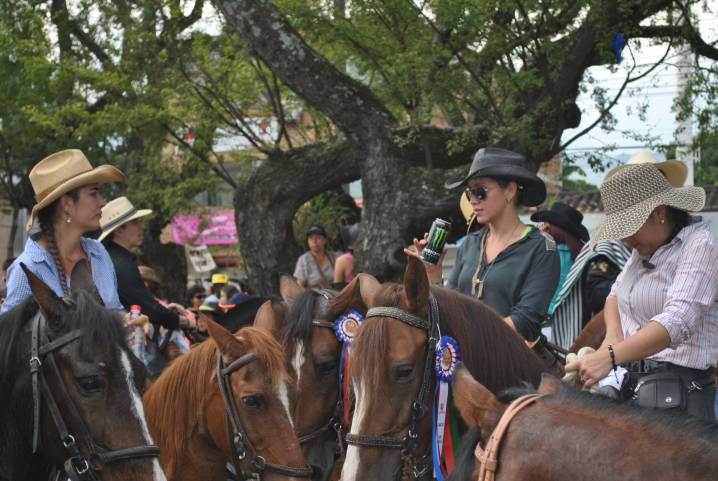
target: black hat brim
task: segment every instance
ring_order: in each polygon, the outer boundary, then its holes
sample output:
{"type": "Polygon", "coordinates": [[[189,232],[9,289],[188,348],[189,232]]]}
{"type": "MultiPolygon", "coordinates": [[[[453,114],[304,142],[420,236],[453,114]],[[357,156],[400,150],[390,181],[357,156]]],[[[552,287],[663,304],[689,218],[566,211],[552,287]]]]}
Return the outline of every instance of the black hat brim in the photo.
{"type": "Polygon", "coordinates": [[[546,198],[546,187],[543,181],[534,173],[525,168],[514,165],[492,165],[475,171],[464,177],[455,177],[450,179],[445,182],[445,189],[456,189],[467,185],[469,179],[477,177],[487,177],[496,179],[514,181],[523,187],[522,204],[526,206],[536,206],[541,204],[546,198]]]}
{"type": "Polygon", "coordinates": [[[583,224],[578,225],[567,222],[565,217],[553,211],[540,211],[531,215],[530,219],[534,222],[548,222],[562,228],[580,240],[581,240],[587,243],[590,237],[588,231],[583,224]]]}

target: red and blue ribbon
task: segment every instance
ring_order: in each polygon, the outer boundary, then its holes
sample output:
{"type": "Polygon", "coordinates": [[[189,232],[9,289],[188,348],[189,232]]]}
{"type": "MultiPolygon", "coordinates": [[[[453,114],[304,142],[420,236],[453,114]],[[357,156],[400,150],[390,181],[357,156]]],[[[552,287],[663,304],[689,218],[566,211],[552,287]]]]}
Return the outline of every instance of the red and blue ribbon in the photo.
{"type": "Polygon", "coordinates": [[[353,309],[348,309],[334,321],[334,330],[335,334],[342,346],[340,355],[339,376],[339,393],[343,408],[343,420],[346,425],[350,424],[349,413],[349,405],[348,401],[349,397],[349,358],[351,341],[353,340],[359,327],[364,320],[364,316],[359,312],[353,309]]]}
{"type": "Polygon", "coordinates": [[[458,341],[449,336],[442,336],[437,345],[435,362],[436,384],[432,409],[432,453],[434,468],[434,477],[439,481],[443,481],[453,470],[454,464],[456,441],[452,435],[450,412],[452,414],[450,394],[450,383],[460,358],[458,341]]]}

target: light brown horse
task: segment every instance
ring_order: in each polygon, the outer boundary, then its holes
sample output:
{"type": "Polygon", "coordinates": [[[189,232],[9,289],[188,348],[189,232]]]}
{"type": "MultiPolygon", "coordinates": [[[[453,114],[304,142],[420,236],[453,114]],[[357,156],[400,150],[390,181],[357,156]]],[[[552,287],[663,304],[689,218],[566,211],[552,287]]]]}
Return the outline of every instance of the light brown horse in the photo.
{"type": "Polygon", "coordinates": [[[591,347],[594,349],[598,349],[606,336],[606,328],[603,309],[601,310],[586,324],[579,335],[567,351],[577,353],[583,347],[591,347]]]}
{"type": "MultiPolygon", "coordinates": [[[[250,353],[257,357],[255,361],[247,363],[229,375],[229,388],[242,426],[246,434],[245,443],[250,443],[253,449],[247,448],[247,462],[254,456],[256,464],[271,463],[299,470],[305,468],[304,459],[294,431],[290,415],[295,386],[292,379],[287,375],[281,346],[263,326],[263,321],[272,310],[269,304],[258,311],[254,327],[245,327],[235,335],[210,320],[208,330],[211,338],[178,359],[161,375],[144,396],[145,406],[150,429],[161,449],[160,461],[170,481],[194,480],[223,481],[228,479],[224,466],[232,459],[234,450],[228,432],[228,421],[218,379],[218,353],[226,366],[246,358],[250,353]]],[[[268,469],[258,473],[265,479],[296,479],[268,469]]]]}
{"type": "MultiPolygon", "coordinates": [[[[342,473],[343,480],[390,480],[406,476],[428,479],[432,477],[430,448],[431,428],[430,397],[417,405],[427,358],[428,346],[427,331],[392,317],[366,317],[352,346],[351,370],[356,398],[349,445],[342,473]],[[406,452],[410,422],[417,417],[417,422],[413,455],[406,452]],[[376,443],[378,437],[390,442],[376,443]],[[377,446],[391,444],[390,448],[377,446]]],[[[410,256],[403,284],[380,283],[370,275],[361,274],[341,292],[333,304],[335,312],[341,312],[350,306],[364,309],[387,306],[397,308],[426,322],[430,295],[434,296],[438,304],[440,333],[454,337],[459,343],[463,360],[474,375],[495,392],[524,382],[538,383],[545,365],[525,344],[522,338],[505,323],[496,312],[477,300],[448,289],[430,288],[424,265],[418,260],[410,256]]],[[[433,368],[427,383],[432,392],[435,384],[433,368]]]]}
{"type": "MultiPolygon", "coordinates": [[[[682,480],[702,481],[715,480],[718,472],[718,425],[664,410],[648,410],[617,403],[606,398],[566,388],[556,378],[545,376],[537,392],[544,396],[517,414],[510,423],[499,448],[496,481],[600,481],[633,480],[667,481],[682,480]]],[[[455,404],[468,425],[479,428],[465,437],[457,468],[449,479],[453,481],[477,480],[477,467],[474,463],[474,448],[478,439],[485,444],[507,406],[471,376],[468,370],[459,368],[453,382],[455,404]]],[[[524,393],[517,390],[514,395],[524,393]]]]}

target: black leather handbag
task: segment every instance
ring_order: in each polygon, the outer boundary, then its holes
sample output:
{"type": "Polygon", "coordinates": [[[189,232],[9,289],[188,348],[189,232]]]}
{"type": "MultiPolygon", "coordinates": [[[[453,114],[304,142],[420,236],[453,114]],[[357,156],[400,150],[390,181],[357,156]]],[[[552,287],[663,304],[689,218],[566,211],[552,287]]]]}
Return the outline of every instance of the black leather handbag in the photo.
{"type": "Polygon", "coordinates": [[[680,374],[675,372],[659,372],[659,373],[644,375],[639,378],[635,387],[633,397],[636,404],[642,407],[651,408],[667,409],[674,408],[685,408],[686,402],[686,390],[682,380],[680,374]]]}

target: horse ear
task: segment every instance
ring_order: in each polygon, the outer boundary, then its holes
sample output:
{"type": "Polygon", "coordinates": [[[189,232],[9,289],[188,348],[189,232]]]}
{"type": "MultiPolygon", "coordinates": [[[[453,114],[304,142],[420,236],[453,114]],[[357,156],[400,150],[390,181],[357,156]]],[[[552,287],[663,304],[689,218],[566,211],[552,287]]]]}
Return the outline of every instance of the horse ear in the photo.
{"type": "Polygon", "coordinates": [[[71,291],[74,292],[80,290],[84,290],[92,294],[99,303],[104,307],[104,302],[101,297],[93,280],[90,266],[86,258],[84,258],[77,261],[72,270],[71,276],[71,291]]]}
{"type": "Polygon", "coordinates": [[[253,326],[266,331],[272,334],[276,337],[277,335],[277,324],[278,324],[275,312],[272,306],[271,299],[262,304],[256,313],[253,326]]]}
{"type": "Polygon", "coordinates": [[[48,319],[57,319],[61,318],[64,311],[64,304],[61,298],[56,295],[52,289],[48,286],[27,267],[24,263],[19,263],[21,267],[28,279],[33,297],[38,304],[41,310],[48,319]]]}
{"type": "Polygon", "coordinates": [[[466,367],[460,362],[453,377],[452,386],[454,393],[454,402],[463,420],[471,427],[479,426],[482,433],[491,433],[497,424],[504,407],[491,392],[477,381],[473,377],[466,367]]]}
{"type": "Polygon", "coordinates": [[[564,388],[562,382],[557,378],[547,373],[543,373],[542,376],[541,381],[538,387],[537,393],[543,395],[555,395],[560,393],[564,388]]]}
{"type": "Polygon", "coordinates": [[[287,304],[291,304],[296,297],[304,290],[296,281],[293,277],[286,275],[282,275],[280,278],[280,284],[279,282],[280,292],[281,296],[287,304]]]}
{"type": "Polygon", "coordinates": [[[331,317],[335,317],[349,308],[354,308],[361,311],[365,311],[373,306],[375,296],[381,286],[378,280],[369,274],[364,273],[360,273],[346,286],[340,292],[330,304],[330,311],[331,317]]]}
{"type": "Polygon", "coordinates": [[[228,363],[242,355],[242,346],[239,340],[228,330],[216,322],[208,318],[206,320],[208,333],[217,345],[220,352],[225,363],[228,363]]]}
{"type": "Polygon", "coordinates": [[[413,256],[408,256],[408,264],[404,276],[404,288],[409,307],[411,311],[422,313],[427,309],[430,292],[430,286],[426,270],[421,260],[413,256]]]}

